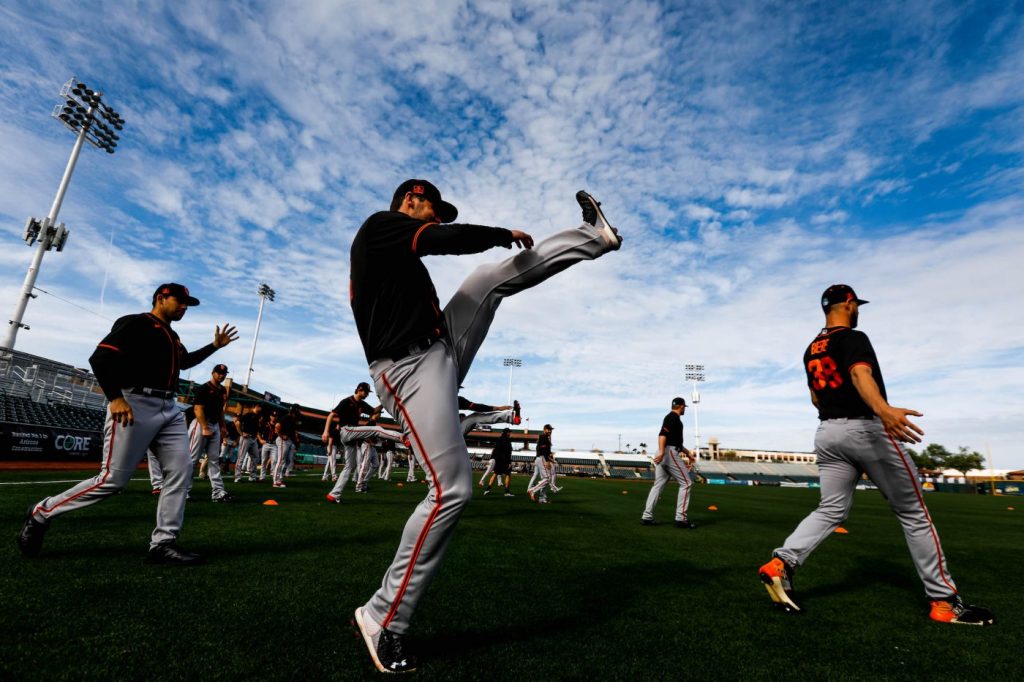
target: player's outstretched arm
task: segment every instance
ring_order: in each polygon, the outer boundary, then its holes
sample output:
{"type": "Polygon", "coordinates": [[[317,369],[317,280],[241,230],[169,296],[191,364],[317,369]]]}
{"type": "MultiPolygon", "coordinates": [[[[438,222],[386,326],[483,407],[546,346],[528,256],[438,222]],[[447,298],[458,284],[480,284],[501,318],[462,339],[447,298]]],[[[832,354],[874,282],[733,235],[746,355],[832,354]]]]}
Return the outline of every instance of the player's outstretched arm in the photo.
{"type": "Polygon", "coordinates": [[[851,369],[851,376],[855,387],[863,400],[881,420],[886,432],[892,437],[903,442],[914,443],[920,443],[924,431],[909,420],[908,416],[924,416],[920,412],[909,409],[890,406],[881,394],[870,367],[866,365],[858,365],[851,369]]]}
{"type": "Polygon", "coordinates": [[[515,244],[520,248],[529,250],[533,248],[534,242],[532,236],[525,232],[517,230],[511,230],[514,245],[515,244]]]}

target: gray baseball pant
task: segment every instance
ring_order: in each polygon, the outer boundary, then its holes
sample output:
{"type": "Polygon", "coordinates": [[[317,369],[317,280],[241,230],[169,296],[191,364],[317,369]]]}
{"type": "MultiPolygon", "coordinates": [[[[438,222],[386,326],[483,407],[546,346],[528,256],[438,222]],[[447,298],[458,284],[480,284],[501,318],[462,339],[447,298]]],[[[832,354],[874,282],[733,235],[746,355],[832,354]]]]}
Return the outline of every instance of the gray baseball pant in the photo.
{"type": "Polygon", "coordinates": [[[163,474],[158,459],[152,450],[147,450],[147,464],[150,478],[151,486],[154,490],[160,490],[163,484],[163,474]]]}
{"type": "Polygon", "coordinates": [[[408,454],[408,466],[406,482],[416,482],[417,479],[415,473],[416,461],[414,453],[410,450],[408,454]]]}
{"type": "Polygon", "coordinates": [[[339,497],[350,480],[355,477],[358,485],[359,449],[361,442],[373,437],[399,442],[402,440],[402,436],[395,431],[377,426],[352,426],[339,428],[339,441],[344,448],[345,466],[330,492],[330,496],[339,497]]]}
{"type": "Polygon", "coordinates": [[[675,521],[686,521],[692,485],[692,477],[689,469],[683,461],[678,450],[672,446],[665,446],[664,455],[661,462],[655,466],[655,481],[649,493],[642,516],[643,520],[653,520],[655,507],[665,486],[670,478],[675,479],[679,486],[675,510],[675,521]]]}
{"type": "Polygon", "coordinates": [[[256,437],[252,436],[242,435],[239,440],[237,457],[234,478],[235,482],[239,482],[243,474],[247,473],[250,479],[254,477],[256,462],[259,457],[259,449],[256,437]]]}
{"type": "Polygon", "coordinates": [[[336,476],[336,468],[337,450],[332,440],[328,444],[326,450],[326,460],[322,476],[322,480],[327,480],[329,475],[332,479],[336,476]]]}
{"type": "Polygon", "coordinates": [[[448,335],[424,351],[396,360],[380,358],[369,365],[379,399],[410,436],[414,452],[426,471],[429,485],[427,497],[419,504],[407,522],[395,556],[382,581],[382,585],[362,609],[379,624],[399,634],[406,631],[417,604],[438,568],[462,510],[472,497],[472,471],[460,421],[456,394],[488,332],[499,304],[505,298],[532,287],[580,261],[595,259],[612,249],[594,227],[584,223],[580,228],[560,232],[501,262],[482,265],[469,275],[444,309],[448,335]]]}
{"type": "Polygon", "coordinates": [[[381,469],[378,473],[378,477],[382,480],[390,480],[391,469],[393,464],[394,454],[394,450],[390,449],[382,459],[381,464],[381,469]]]}
{"type": "Polygon", "coordinates": [[[545,465],[545,458],[539,456],[535,458],[534,468],[537,481],[535,484],[528,486],[527,491],[530,495],[537,496],[539,500],[543,501],[547,500],[545,489],[549,487],[551,482],[551,474],[549,469],[545,465]]]}
{"type": "Polygon", "coordinates": [[[267,441],[262,446],[260,450],[260,457],[261,459],[259,480],[263,480],[269,469],[272,476],[273,461],[276,461],[276,457],[277,449],[276,442],[267,441]]]}
{"type": "MultiPolygon", "coordinates": [[[[211,427],[212,435],[204,437],[198,418],[192,422],[189,428],[189,440],[191,460],[194,466],[205,453],[207,460],[207,470],[211,486],[211,495],[213,499],[218,499],[226,494],[220,468],[220,448],[221,434],[219,425],[211,427]]],[[[189,489],[192,484],[191,476],[189,482],[189,489]]]]}
{"type": "Polygon", "coordinates": [[[36,520],[46,521],[62,514],[91,505],[121,490],[127,483],[149,448],[159,463],[163,473],[163,487],[157,503],[156,526],[151,537],[151,547],[175,540],[180,532],[184,516],[185,500],[192,474],[192,468],[183,413],[175,405],[175,401],[129,393],[124,396],[134,413],[134,424],[126,427],[114,422],[107,407],[104,429],[104,455],[99,474],[76,485],[61,494],[44,499],[34,507],[33,516],[36,520]]]}
{"type": "Polygon", "coordinates": [[[925,504],[915,465],[896,442],[885,431],[880,420],[876,419],[837,419],[821,421],[816,434],[815,445],[821,483],[821,498],[818,508],[805,518],[773,554],[792,565],[802,565],[811,553],[847,517],[852,504],[855,487],[863,472],[877,486],[900,521],[914,564],[930,599],[946,598],[958,591],[948,571],[938,535],[925,504]]]}
{"type": "Polygon", "coordinates": [[[537,463],[538,460],[543,461],[543,458],[535,458],[535,461],[531,477],[527,485],[527,490],[533,487],[541,476],[543,471],[543,465],[538,466],[537,463]]]}
{"type": "Polygon", "coordinates": [[[291,440],[281,437],[277,437],[275,447],[273,470],[273,480],[276,484],[282,482],[288,468],[288,463],[294,450],[295,445],[291,440]]]}
{"type": "Polygon", "coordinates": [[[479,486],[483,487],[488,476],[493,472],[495,464],[495,459],[490,459],[478,483],[479,486]]]}
{"type": "Polygon", "coordinates": [[[467,434],[481,425],[487,424],[504,423],[511,424],[513,419],[513,410],[501,410],[503,411],[483,412],[475,412],[460,416],[463,433],[467,434]]]}
{"type": "Polygon", "coordinates": [[[372,446],[369,442],[364,442],[361,447],[359,474],[357,479],[356,490],[366,492],[371,470],[379,465],[379,457],[376,448],[372,446]]]}

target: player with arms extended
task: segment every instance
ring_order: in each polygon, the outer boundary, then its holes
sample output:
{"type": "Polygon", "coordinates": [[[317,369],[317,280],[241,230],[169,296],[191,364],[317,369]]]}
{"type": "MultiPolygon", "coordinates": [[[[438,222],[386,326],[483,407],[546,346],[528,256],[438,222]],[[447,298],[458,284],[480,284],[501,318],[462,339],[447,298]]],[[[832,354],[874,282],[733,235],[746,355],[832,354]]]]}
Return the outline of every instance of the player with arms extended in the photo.
{"type": "Polygon", "coordinates": [[[913,560],[931,606],[929,617],[943,623],[991,625],[995,619],[990,609],[964,604],[948,571],[940,541],[925,504],[915,466],[897,442],[919,442],[923,431],[907,417],[922,416],[921,412],[889,405],[878,360],[866,334],[856,330],[859,306],[865,304],[848,285],[840,284],[827,288],[820,300],[827,322],[809,346],[803,358],[812,400],[821,420],[814,440],[821,481],[821,500],[817,509],[805,518],[773,554],[773,559],[758,571],[774,603],[787,612],[803,611],[795,598],[792,583],[793,568],[803,564],[814,549],[846,519],[852,505],[854,489],[863,472],[876,484],[900,521],[913,560]]]}

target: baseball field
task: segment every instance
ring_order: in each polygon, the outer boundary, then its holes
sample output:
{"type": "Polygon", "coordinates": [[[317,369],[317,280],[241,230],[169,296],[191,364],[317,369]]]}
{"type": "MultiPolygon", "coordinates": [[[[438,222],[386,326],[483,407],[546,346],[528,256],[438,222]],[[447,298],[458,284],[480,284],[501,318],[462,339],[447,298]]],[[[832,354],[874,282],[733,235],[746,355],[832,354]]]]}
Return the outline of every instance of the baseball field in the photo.
{"type": "MultiPolygon", "coordinates": [[[[517,476],[513,498],[478,493],[461,521],[442,569],[419,609],[409,641],[421,658],[419,679],[944,679],[1021,678],[1024,629],[1018,610],[1024,602],[1024,504],[1015,498],[936,493],[927,497],[954,575],[966,600],[993,608],[999,622],[989,629],[931,623],[899,526],[878,491],[859,491],[844,534],[828,538],[795,577],[806,614],[795,616],[773,611],[755,570],[817,501],[816,490],[697,485],[690,511],[698,530],[675,529],[670,521],[676,488],[658,504],[659,526],[645,527],[638,522],[649,483],[561,478],[564,488],[547,506],[530,503],[517,476]]],[[[54,521],[38,560],[23,560],[13,542],[28,503],[64,489],[92,472],[4,472],[0,472],[0,512],[7,540],[1,543],[3,616],[0,679],[92,679],[358,679],[377,675],[350,623],[353,610],[377,588],[411,508],[425,495],[426,485],[377,482],[366,496],[346,492],[343,505],[328,505],[319,475],[299,474],[282,490],[255,483],[233,485],[234,504],[213,504],[207,481],[196,482],[181,538],[182,546],[209,556],[208,565],[188,568],[142,565],[156,504],[140,474],[120,495],[54,521]]]]}

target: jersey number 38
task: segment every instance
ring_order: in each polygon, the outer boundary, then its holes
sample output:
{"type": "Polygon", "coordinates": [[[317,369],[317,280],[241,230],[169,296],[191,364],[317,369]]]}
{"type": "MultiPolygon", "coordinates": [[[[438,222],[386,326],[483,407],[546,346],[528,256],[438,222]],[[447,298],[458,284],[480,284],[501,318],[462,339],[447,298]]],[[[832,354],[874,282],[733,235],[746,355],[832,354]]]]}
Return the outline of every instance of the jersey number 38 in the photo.
{"type": "Polygon", "coordinates": [[[823,356],[820,358],[816,358],[809,361],[807,365],[807,372],[810,377],[815,390],[821,390],[827,388],[837,388],[843,385],[843,379],[839,372],[835,361],[829,356],[823,356]]]}

